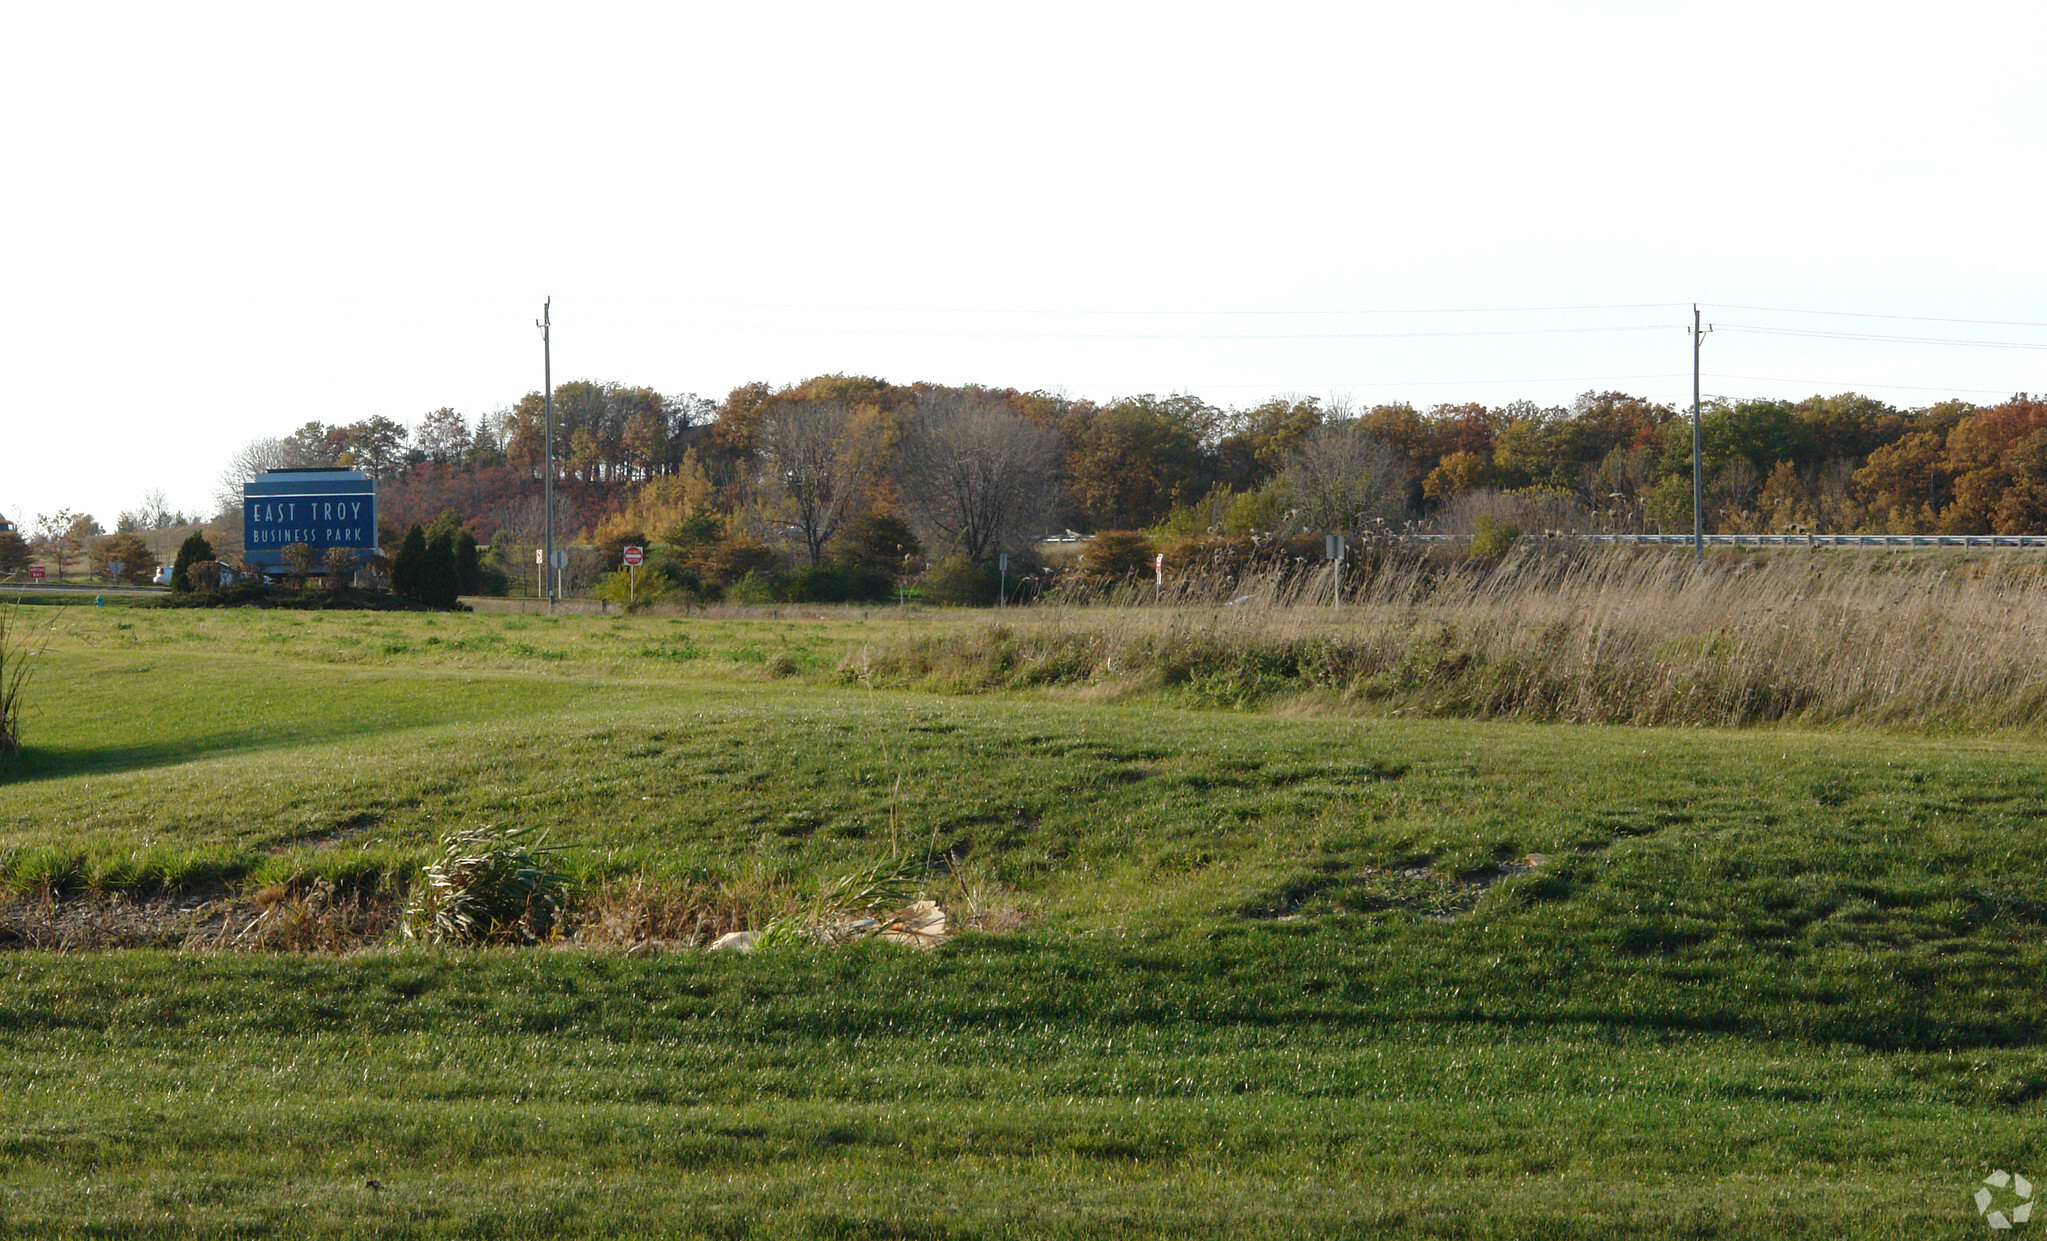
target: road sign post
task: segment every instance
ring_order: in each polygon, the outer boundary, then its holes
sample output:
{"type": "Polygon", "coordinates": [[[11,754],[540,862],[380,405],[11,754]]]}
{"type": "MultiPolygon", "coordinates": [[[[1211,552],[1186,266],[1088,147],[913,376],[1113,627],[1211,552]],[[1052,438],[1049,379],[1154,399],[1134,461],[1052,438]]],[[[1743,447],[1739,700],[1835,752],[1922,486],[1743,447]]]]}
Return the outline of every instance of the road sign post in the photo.
{"type": "Polygon", "coordinates": [[[546,548],[535,548],[536,572],[536,599],[546,599],[546,548]]]}
{"type": "Polygon", "coordinates": [[[552,566],[555,572],[554,592],[550,600],[562,597],[562,572],[566,567],[569,561],[569,555],[566,549],[557,548],[552,554],[552,566]]]}
{"type": "Polygon", "coordinates": [[[622,558],[629,571],[629,600],[636,601],[636,586],[637,569],[644,561],[644,548],[637,546],[625,546],[622,552],[622,558]]]}
{"type": "Polygon", "coordinates": [[[28,571],[28,577],[31,582],[40,582],[45,579],[46,573],[44,566],[38,565],[32,565],[28,571]]]}
{"type": "Polygon", "coordinates": [[[998,607],[1006,606],[1006,574],[1009,557],[1007,553],[1000,553],[998,557],[999,574],[998,587],[998,607]]]}
{"type": "Polygon", "coordinates": [[[1325,535],[1325,553],[1332,565],[1332,580],[1333,610],[1340,611],[1342,588],[1342,570],[1347,551],[1345,536],[1341,534],[1325,535]]]}

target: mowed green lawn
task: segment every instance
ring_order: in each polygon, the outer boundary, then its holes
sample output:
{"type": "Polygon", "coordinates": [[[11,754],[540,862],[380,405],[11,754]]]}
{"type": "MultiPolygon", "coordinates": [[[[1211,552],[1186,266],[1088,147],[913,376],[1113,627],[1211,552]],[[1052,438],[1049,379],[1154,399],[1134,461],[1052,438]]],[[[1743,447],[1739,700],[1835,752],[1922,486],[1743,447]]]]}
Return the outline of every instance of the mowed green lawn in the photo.
{"type": "Polygon", "coordinates": [[[746,622],[63,610],[35,690],[28,759],[0,786],[0,871],[16,888],[265,882],[301,873],[405,873],[447,828],[487,822],[546,829],[579,879],[814,881],[901,852],[954,869],[1033,915],[1020,934],[962,937],[931,954],[877,947],[732,956],[396,950],[340,959],[149,953],[0,956],[0,1230],[22,1235],[1090,1237],[1968,1237],[1989,1233],[1968,1196],[1997,1167],[2047,1180],[2047,950],[2047,776],[2039,743],[1780,732],[1684,732],[1186,711],[1152,702],[879,693],[832,675],[841,656],[911,625],[881,612],[746,622]]]}

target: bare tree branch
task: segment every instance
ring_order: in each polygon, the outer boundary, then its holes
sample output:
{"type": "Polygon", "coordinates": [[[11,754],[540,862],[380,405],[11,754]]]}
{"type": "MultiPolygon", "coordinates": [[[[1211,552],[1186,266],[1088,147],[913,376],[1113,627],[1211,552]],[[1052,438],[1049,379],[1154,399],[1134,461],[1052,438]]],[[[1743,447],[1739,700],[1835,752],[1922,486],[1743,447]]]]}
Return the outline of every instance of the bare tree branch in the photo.
{"type": "Polygon", "coordinates": [[[935,547],[951,543],[977,562],[1027,539],[1055,504],[1055,471],[1061,446],[1056,434],[1021,417],[992,396],[973,389],[934,389],[923,392],[902,426],[897,477],[906,507],[938,537],[927,541],[935,547]]]}

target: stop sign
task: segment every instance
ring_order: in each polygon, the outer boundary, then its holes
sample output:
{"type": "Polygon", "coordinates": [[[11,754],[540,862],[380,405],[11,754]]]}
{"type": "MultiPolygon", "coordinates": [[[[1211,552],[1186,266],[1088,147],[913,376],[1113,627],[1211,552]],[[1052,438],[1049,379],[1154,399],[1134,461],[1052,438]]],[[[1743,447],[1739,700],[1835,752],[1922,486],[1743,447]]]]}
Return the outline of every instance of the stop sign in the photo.
{"type": "Polygon", "coordinates": [[[636,566],[643,564],[644,554],[643,548],[638,546],[624,546],[623,551],[623,558],[625,565],[636,566]]]}

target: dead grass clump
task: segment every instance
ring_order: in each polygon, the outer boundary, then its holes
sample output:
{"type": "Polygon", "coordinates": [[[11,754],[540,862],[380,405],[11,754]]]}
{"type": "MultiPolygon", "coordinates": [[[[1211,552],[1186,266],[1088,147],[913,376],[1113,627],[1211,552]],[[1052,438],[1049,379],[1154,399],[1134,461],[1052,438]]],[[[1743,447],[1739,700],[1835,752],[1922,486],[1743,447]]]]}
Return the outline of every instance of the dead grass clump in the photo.
{"type": "Polygon", "coordinates": [[[234,950],[334,954],[356,951],[392,940],[404,912],[395,893],[381,885],[373,889],[340,886],[325,877],[273,885],[256,893],[242,908],[228,912],[216,933],[191,946],[234,950]]]}
{"type": "Polygon", "coordinates": [[[185,943],[194,912],[204,903],[195,901],[181,907],[169,899],[83,893],[64,897],[48,890],[0,902],[0,950],[68,952],[134,948],[178,948],[185,943]]]}
{"type": "MultiPolygon", "coordinates": [[[[438,938],[435,943],[524,945],[641,954],[706,948],[728,932],[753,931],[766,943],[777,937],[824,945],[874,938],[929,948],[962,928],[1003,934],[1022,928],[1026,917],[1015,895],[947,868],[937,875],[893,860],[805,888],[759,871],[721,882],[668,883],[641,875],[610,880],[577,891],[554,879],[546,886],[552,908],[543,930],[538,922],[509,926],[500,920],[495,935],[477,939],[438,938]]],[[[357,883],[300,875],[241,896],[224,887],[144,893],[46,887],[0,900],[0,951],[90,951],[151,948],[204,952],[339,955],[395,948],[421,934],[404,932],[431,908],[421,889],[380,880],[357,883]]],[[[504,898],[498,916],[529,908],[524,899],[504,898]]],[[[475,840],[452,852],[460,858],[476,857],[475,840]]]]}
{"type": "Polygon", "coordinates": [[[573,901],[563,918],[561,944],[569,947],[616,950],[630,954],[703,948],[726,933],[766,925],[769,902],[780,905],[771,891],[757,884],[665,886],[638,875],[626,881],[608,881],[573,901]]]}

